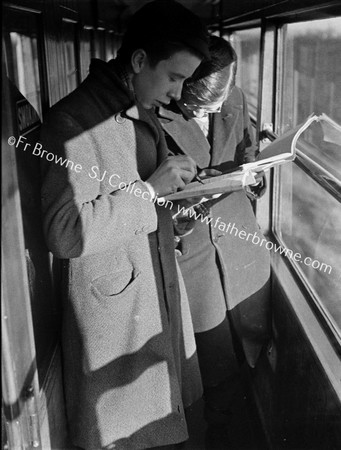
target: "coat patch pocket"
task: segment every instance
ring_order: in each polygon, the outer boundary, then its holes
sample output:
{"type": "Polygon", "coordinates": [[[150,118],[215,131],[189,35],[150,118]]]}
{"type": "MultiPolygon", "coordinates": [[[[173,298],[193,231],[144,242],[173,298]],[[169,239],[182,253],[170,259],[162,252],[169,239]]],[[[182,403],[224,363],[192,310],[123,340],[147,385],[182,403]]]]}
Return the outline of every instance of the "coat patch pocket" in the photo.
{"type": "Polygon", "coordinates": [[[125,294],[131,290],[137,283],[140,272],[133,270],[131,271],[123,271],[105,275],[99,277],[91,282],[92,286],[100,295],[108,297],[112,297],[125,294]]]}

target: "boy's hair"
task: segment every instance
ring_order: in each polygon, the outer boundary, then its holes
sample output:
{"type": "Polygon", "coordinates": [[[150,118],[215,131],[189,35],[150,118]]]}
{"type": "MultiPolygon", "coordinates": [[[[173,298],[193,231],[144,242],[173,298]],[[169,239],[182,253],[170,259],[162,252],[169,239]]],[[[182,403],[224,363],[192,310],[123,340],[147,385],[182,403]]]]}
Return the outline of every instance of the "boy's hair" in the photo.
{"type": "Polygon", "coordinates": [[[183,50],[187,50],[202,59],[209,56],[208,45],[208,36],[206,27],[200,19],[186,8],[175,1],[171,0],[157,0],[147,4],[135,13],[130,20],[123,38],[122,45],[118,52],[119,57],[124,63],[129,63],[131,56],[136,49],[144,49],[149,59],[150,64],[154,66],[161,60],[167,59],[176,52],[183,50]]]}
{"type": "Polygon", "coordinates": [[[182,96],[186,103],[191,104],[204,105],[208,103],[215,103],[227,98],[235,84],[236,73],[237,69],[237,56],[235,51],[229,42],[222,38],[215,36],[210,36],[209,51],[210,49],[210,59],[202,62],[193,74],[184,84],[182,96]]]}

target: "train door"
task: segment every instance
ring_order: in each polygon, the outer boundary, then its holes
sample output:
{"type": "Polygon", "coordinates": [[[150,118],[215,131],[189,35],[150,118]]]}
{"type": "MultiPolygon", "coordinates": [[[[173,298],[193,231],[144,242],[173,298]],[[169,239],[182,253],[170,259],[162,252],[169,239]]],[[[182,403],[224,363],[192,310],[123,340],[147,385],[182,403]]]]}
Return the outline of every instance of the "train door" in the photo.
{"type": "Polygon", "coordinates": [[[43,112],[48,103],[46,77],[43,70],[43,46],[41,16],[40,11],[7,8],[3,30],[3,78],[2,87],[3,103],[2,149],[3,190],[2,201],[3,295],[2,299],[3,349],[3,429],[5,433],[2,447],[13,449],[40,448],[46,450],[53,448],[66,448],[66,428],[61,376],[59,341],[60,307],[57,285],[58,269],[44,243],[40,207],[40,182],[39,159],[33,150],[39,142],[39,130],[43,112]]]}

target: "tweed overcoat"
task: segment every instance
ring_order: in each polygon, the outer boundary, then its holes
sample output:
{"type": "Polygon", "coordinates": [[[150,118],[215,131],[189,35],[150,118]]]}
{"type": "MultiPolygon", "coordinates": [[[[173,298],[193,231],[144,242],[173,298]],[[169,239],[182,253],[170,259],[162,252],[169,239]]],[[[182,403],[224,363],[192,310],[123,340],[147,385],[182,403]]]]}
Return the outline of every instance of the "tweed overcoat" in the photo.
{"type": "MultiPolygon", "coordinates": [[[[191,308],[195,332],[202,332],[214,328],[224,319],[227,309],[242,343],[249,365],[254,366],[263,343],[268,338],[269,328],[269,281],[270,269],[269,254],[264,242],[262,246],[255,244],[262,241],[263,236],[256,221],[251,203],[243,189],[232,193],[224,199],[213,205],[206,223],[196,220],[193,232],[181,238],[182,244],[182,255],[178,259],[185,282],[191,308]]],[[[160,109],[158,113],[159,119],[166,134],[169,149],[174,153],[183,152],[191,156],[201,168],[211,167],[223,171],[237,165],[253,161],[257,148],[254,140],[245,97],[239,88],[235,87],[222,107],[222,111],[211,115],[210,135],[207,140],[195,120],[184,118],[179,109],[160,109]]]]}
{"type": "Polygon", "coordinates": [[[174,253],[173,230],[169,209],[154,204],[144,182],[167,154],[162,130],[154,114],[134,103],[132,94],[118,78],[114,63],[92,60],[88,77],[76,90],[52,108],[42,128],[41,143],[46,153],[37,155],[42,161],[42,205],[46,238],[50,251],[63,261],[63,318],[62,343],[67,414],[73,444],[86,449],[111,448],[133,450],[175,443],[185,440],[188,436],[184,408],[201,395],[201,381],[196,357],[193,331],[188,303],[185,296],[181,296],[174,253]]]}

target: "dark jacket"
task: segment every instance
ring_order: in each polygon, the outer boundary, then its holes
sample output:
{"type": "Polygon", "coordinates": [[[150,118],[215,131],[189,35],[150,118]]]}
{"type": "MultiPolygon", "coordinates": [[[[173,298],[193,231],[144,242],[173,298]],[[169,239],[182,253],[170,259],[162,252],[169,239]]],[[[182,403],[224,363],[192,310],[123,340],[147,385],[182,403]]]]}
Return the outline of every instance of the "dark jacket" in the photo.
{"type": "Polygon", "coordinates": [[[52,108],[42,132],[42,143],[47,152],[72,162],[67,169],[60,162],[44,160],[42,198],[45,232],[49,248],[55,256],[64,260],[63,286],[64,290],[63,349],[66,402],[70,429],[74,445],[87,449],[111,448],[132,450],[175,443],[188,438],[183,408],[201,395],[201,385],[195,352],[194,337],[186,297],[180,295],[174,250],[172,226],[169,210],[157,206],[148,199],[148,190],[144,182],[167,154],[163,133],[154,115],[134,103],[130,94],[118,77],[112,64],[96,61],[91,64],[89,77],[72,93],[52,108]]]}
{"type": "MultiPolygon", "coordinates": [[[[192,233],[181,238],[183,254],[178,259],[185,282],[190,303],[195,332],[202,332],[213,328],[223,320],[228,310],[243,345],[249,364],[254,367],[262,344],[268,338],[269,288],[269,278],[270,272],[269,253],[265,246],[265,241],[260,245],[263,237],[255,218],[251,204],[243,189],[232,193],[212,207],[206,223],[197,220],[192,233]]],[[[201,169],[209,167],[224,171],[234,166],[253,161],[257,148],[254,140],[246,102],[241,90],[235,87],[219,114],[213,114],[209,137],[211,145],[193,119],[188,120],[177,110],[159,109],[159,119],[165,132],[169,148],[176,154],[178,149],[192,157],[201,169]]]]}

